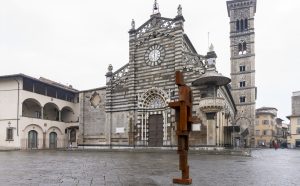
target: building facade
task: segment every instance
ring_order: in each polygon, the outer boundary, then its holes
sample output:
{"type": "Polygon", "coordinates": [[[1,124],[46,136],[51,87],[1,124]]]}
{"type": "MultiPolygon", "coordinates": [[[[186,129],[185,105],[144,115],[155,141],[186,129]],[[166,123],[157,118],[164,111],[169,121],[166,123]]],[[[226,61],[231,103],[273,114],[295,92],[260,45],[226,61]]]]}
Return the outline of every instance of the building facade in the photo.
{"type": "Polygon", "coordinates": [[[145,23],[137,28],[133,19],[129,33],[129,62],[119,69],[113,72],[113,65],[109,66],[106,76],[107,82],[106,87],[80,92],[80,125],[79,144],[82,148],[108,146],[125,146],[168,147],[177,145],[176,132],[176,113],[168,107],[168,103],[178,98],[178,89],[175,83],[175,72],[180,71],[184,72],[185,83],[193,89],[193,114],[199,122],[193,125],[193,130],[190,135],[190,146],[224,146],[233,144],[233,137],[232,123],[235,117],[236,109],[228,86],[220,86],[210,91],[211,87],[207,85],[200,87],[192,86],[192,83],[206,73],[209,61],[216,60],[208,55],[199,55],[184,30],[184,24],[185,20],[182,14],[182,6],[178,7],[176,18],[166,18],[161,16],[157,5],[155,2],[153,13],[145,23]],[[207,113],[208,108],[218,108],[216,114],[207,113]]]}
{"type": "Polygon", "coordinates": [[[287,144],[287,138],[289,135],[289,124],[285,123],[282,122],[285,121],[280,118],[277,118],[276,120],[277,130],[276,134],[277,142],[280,144],[282,148],[286,148],[288,147],[287,144]]]}
{"type": "Polygon", "coordinates": [[[298,92],[293,92],[292,99],[292,114],[289,116],[286,117],[290,120],[290,135],[288,139],[288,143],[291,148],[299,148],[300,146],[300,91],[296,91],[298,92]]]}
{"type": "Polygon", "coordinates": [[[255,115],[255,110],[257,90],[255,83],[255,41],[254,22],[254,18],[256,11],[256,0],[232,0],[227,2],[228,15],[230,18],[230,39],[231,61],[231,78],[232,82],[231,84],[232,88],[231,92],[238,111],[235,123],[240,127],[241,135],[237,136],[246,147],[254,147],[255,145],[254,131],[255,115]]]}
{"type": "Polygon", "coordinates": [[[49,149],[64,148],[71,144],[75,146],[77,145],[78,135],[79,104],[77,103],[78,97],[78,91],[74,89],[49,80],[44,78],[37,79],[21,74],[16,75],[0,76],[0,149],[49,149]]]}
{"type": "Polygon", "coordinates": [[[273,141],[275,142],[276,141],[277,143],[278,137],[277,133],[278,129],[276,118],[277,120],[277,110],[276,108],[268,107],[264,107],[256,109],[256,115],[255,134],[255,146],[258,147],[272,147],[273,141]]]}

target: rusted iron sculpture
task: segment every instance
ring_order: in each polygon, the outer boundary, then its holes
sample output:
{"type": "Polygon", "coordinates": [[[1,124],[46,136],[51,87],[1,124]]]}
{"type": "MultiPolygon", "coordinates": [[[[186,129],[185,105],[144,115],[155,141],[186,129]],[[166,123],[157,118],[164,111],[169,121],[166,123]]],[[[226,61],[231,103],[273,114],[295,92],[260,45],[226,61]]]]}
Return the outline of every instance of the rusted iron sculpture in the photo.
{"type": "Polygon", "coordinates": [[[192,117],[192,92],[189,86],[185,85],[183,75],[180,71],[176,71],[176,85],[178,85],[179,90],[179,94],[178,101],[173,102],[169,103],[169,107],[175,109],[177,126],[177,130],[176,133],[178,137],[178,148],[177,152],[179,155],[179,168],[182,172],[182,178],[174,178],[172,183],[183,184],[187,185],[192,183],[192,179],[190,178],[189,177],[188,154],[189,146],[189,132],[191,131],[192,117]]]}

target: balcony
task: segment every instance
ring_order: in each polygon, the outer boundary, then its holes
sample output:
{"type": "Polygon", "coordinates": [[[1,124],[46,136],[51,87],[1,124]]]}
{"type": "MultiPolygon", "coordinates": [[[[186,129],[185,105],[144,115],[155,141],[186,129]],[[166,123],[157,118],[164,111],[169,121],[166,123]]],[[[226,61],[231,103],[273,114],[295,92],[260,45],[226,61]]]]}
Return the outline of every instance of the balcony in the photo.
{"type": "Polygon", "coordinates": [[[225,104],[225,99],[220,97],[206,97],[208,98],[203,98],[201,99],[199,104],[200,110],[204,112],[205,113],[214,113],[218,112],[224,108],[225,104]]]}

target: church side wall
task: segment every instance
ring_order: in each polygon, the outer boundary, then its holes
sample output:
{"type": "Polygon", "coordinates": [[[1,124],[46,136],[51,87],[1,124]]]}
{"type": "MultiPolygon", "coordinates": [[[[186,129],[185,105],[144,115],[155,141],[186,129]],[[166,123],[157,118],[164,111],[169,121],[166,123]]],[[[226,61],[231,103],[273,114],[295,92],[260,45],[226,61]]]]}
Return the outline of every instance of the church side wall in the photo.
{"type": "Polygon", "coordinates": [[[106,124],[105,101],[106,97],[105,90],[106,89],[98,89],[94,90],[82,92],[81,92],[79,96],[80,96],[80,107],[79,130],[79,143],[80,145],[89,144],[89,145],[96,144],[106,144],[107,142],[105,130],[106,128],[106,124]]]}
{"type": "Polygon", "coordinates": [[[129,124],[132,123],[132,118],[129,111],[125,111],[123,112],[115,112],[107,113],[106,116],[107,120],[106,121],[106,127],[107,125],[106,131],[107,137],[111,136],[110,142],[111,140],[111,145],[128,145],[129,143],[129,137],[131,133],[134,129],[131,128],[134,126],[129,124]],[[112,126],[111,129],[109,126],[112,126]]]}

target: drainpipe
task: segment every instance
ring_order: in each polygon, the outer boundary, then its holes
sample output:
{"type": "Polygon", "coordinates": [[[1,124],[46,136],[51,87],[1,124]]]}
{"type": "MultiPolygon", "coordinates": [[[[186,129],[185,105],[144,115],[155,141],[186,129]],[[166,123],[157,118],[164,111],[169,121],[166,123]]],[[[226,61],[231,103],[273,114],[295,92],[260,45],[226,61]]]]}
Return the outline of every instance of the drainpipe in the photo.
{"type": "Polygon", "coordinates": [[[110,149],[112,149],[112,123],[113,125],[112,120],[112,109],[113,111],[112,96],[113,96],[112,93],[112,80],[110,80],[110,129],[109,144],[110,142],[109,146],[110,144],[110,149]]]}
{"type": "Polygon", "coordinates": [[[83,150],[85,146],[85,139],[84,134],[85,136],[85,129],[84,131],[85,127],[85,92],[83,92],[83,105],[82,103],[83,107],[83,111],[81,112],[83,112],[82,117],[82,125],[83,135],[82,133],[83,138],[82,140],[83,146],[83,150]]]}
{"type": "Polygon", "coordinates": [[[16,78],[12,78],[17,82],[18,86],[18,90],[17,103],[17,136],[19,136],[19,103],[20,97],[19,99],[20,95],[20,83],[16,78]]]}

